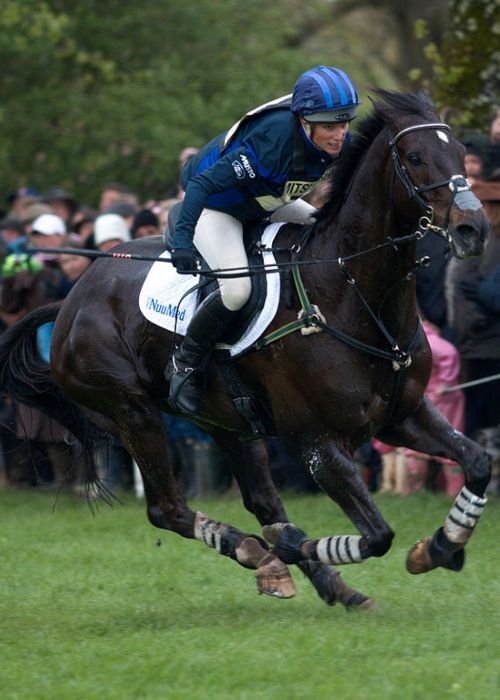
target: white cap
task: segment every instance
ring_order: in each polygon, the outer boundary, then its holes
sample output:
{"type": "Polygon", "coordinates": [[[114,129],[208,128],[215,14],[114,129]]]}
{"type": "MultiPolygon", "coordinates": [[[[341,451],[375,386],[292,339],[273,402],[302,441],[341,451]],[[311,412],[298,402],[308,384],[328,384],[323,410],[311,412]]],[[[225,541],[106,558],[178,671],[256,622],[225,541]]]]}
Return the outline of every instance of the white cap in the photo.
{"type": "Polygon", "coordinates": [[[60,217],[54,214],[47,214],[49,213],[38,216],[31,224],[32,229],[32,233],[44,235],[66,235],[66,226],[64,220],[60,217]]]}
{"type": "Polygon", "coordinates": [[[94,229],[94,240],[96,247],[110,240],[118,240],[124,242],[131,241],[131,234],[123,218],[119,215],[110,213],[112,214],[104,214],[100,216],[95,220],[94,229]]]}

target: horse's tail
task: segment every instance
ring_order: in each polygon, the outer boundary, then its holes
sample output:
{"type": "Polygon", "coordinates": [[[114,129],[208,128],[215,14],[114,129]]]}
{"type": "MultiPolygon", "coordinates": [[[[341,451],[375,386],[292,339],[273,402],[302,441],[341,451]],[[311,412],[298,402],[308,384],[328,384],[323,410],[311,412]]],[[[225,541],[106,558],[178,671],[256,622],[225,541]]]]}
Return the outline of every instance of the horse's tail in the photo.
{"type": "Polygon", "coordinates": [[[105,437],[104,433],[90,421],[77,404],[65,397],[51,377],[50,365],[45,362],[38,351],[37,340],[37,329],[44,324],[55,321],[62,302],[55,302],[38,308],[15,323],[0,335],[0,390],[14,400],[38,409],[65,427],[80,443],[88,478],[93,482],[92,470],[92,457],[96,441],[105,437]]]}

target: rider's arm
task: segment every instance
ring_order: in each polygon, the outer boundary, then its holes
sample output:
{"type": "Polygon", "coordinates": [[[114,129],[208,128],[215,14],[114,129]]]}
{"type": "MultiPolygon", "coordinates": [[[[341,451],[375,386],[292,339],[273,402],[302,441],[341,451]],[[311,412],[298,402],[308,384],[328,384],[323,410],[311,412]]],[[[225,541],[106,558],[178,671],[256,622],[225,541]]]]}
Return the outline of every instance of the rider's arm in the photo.
{"type": "Polygon", "coordinates": [[[231,205],[243,202],[250,196],[249,192],[258,192],[264,180],[266,187],[275,185],[278,190],[285,181],[291,166],[291,155],[292,151],[291,136],[287,128],[277,129],[275,124],[276,116],[272,115],[261,122],[256,129],[246,134],[244,141],[218,159],[206,169],[190,178],[187,184],[181,214],[175,229],[174,247],[191,247],[196,224],[210,196],[221,194],[220,209],[224,211],[224,205],[230,201],[231,205]]]}
{"type": "Polygon", "coordinates": [[[187,185],[180,216],[175,229],[174,248],[186,248],[191,247],[196,224],[205,206],[210,195],[239,189],[251,178],[242,163],[242,158],[248,162],[253,172],[256,167],[254,157],[246,148],[243,147],[219,159],[210,167],[190,179],[187,185]]]}

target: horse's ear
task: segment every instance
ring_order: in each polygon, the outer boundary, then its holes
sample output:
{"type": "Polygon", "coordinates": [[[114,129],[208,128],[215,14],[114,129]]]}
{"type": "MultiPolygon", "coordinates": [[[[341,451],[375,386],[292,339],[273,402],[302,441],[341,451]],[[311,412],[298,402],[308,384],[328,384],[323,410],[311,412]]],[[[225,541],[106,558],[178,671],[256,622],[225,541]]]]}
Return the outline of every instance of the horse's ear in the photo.
{"type": "Polygon", "coordinates": [[[422,112],[428,116],[434,119],[437,114],[436,106],[433,101],[430,95],[426,94],[425,90],[420,89],[417,93],[418,100],[422,106],[422,112]]]}
{"type": "Polygon", "coordinates": [[[431,97],[422,89],[420,89],[417,94],[417,96],[422,104],[424,105],[427,110],[430,110],[435,111],[435,105],[431,97]]]}
{"type": "Polygon", "coordinates": [[[374,112],[387,123],[394,117],[395,111],[390,102],[391,97],[394,93],[390,91],[376,88],[374,91],[379,99],[374,100],[370,96],[369,98],[373,105],[374,112]]]}

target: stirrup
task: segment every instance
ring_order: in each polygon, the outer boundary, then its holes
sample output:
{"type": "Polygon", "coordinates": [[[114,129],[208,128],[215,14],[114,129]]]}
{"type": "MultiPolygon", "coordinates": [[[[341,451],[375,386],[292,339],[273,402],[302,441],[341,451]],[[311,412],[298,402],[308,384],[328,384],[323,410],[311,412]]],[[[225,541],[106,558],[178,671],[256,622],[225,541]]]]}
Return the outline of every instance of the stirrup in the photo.
{"type": "Polygon", "coordinates": [[[195,371],[195,368],[187,366],[182,368],[177,364],[175,353],[174,353],[166,366],[164,374],[166,379],[170,381],[174,375],[181,374],[190,374],[195,371]]]}
{"type": "Polygon", "coordinates": [[[187,367],[180,368],[173,356],[165,371],[165,376],[170,383],[169,402],[173,409],[189,414],[195,414],[199,407],[203,393],[202,387],[199,384],[201,378],[199,368],[187,367]]]}

